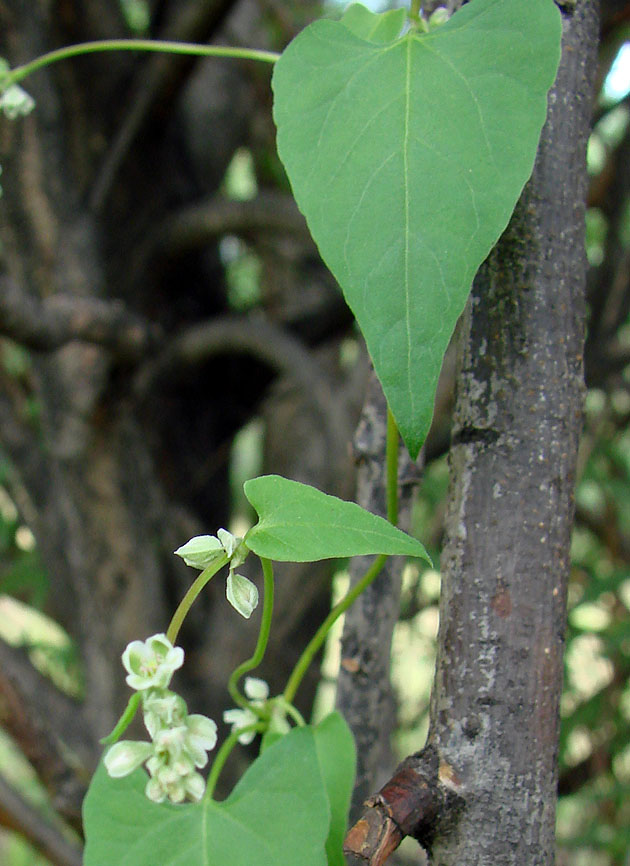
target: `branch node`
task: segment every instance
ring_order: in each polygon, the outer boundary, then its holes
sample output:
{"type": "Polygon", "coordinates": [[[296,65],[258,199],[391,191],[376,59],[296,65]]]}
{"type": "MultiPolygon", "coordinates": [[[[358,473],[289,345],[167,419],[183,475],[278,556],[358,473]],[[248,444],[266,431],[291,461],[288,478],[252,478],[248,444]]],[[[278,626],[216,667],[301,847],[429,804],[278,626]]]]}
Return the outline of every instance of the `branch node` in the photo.
{"type": "Polygon", "coordinates": [[[450,823],[462,807],[464,802],[461,792],[461,783],[455,770],[445,761],[440,759],[435,745],[428,745],[422,751],[408,757],[398,767],[392,776],[379,792],[365,801],[366,811],[349,831],[344,842],[344,853],[355,856],[370,866],[381,866],[397,848],[405,836],[413,836],[425,850],[429,848],[437,832],[444,829],[445,824],[450,823]]]}

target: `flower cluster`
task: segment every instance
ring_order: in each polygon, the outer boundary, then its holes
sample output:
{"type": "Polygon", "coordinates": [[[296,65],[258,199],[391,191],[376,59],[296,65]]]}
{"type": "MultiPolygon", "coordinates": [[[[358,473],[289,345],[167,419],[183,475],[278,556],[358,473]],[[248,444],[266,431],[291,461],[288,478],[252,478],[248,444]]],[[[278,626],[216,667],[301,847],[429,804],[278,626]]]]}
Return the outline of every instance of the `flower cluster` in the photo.
{"type": "Polygon", "coordinates": [[[150,776],[145,791],[148,798],[156,803],[168,799],[175,804],[188,799],[200,801],[205,789],[205,781],[197,771],[208,763],[207,751],[214,748],[217,738],[215,722],[205,716],[197,714],[189,715],[185,701],[178,695],[168,689],[173,673],[182,666],[184,658],[183,649],[173,646],[164,634],[157,634],[144,641],[134,641],[128,645],[122,657],[123,664],[128,673],[126,680],[130,686],[141,693],[144,722],[153,742],[121,741],[112,746],[105,755],[104,762],[109,775],[116,778],[126,776],[145,763],[150,776]]]}
{"type": "Polygon", "coordinates": [[[227,557],[229,564],[229,573],[226,586],[227,601],[244,617],[249,618],[258,604],[258,588],[247,578],[235,571],[244,562],[249,552],[244,540],[223,529],[219,529],[216,537],[208,535],[194,537],[174,552],[182,558],[186,564],[201,570],[205,569],[223,557],[227,557]]]}
{"type": "MultiPolygon", "coordinates": [[[[250,702],[250,706],[261,710],[266,709],[268,731],[284,735],[289,731],[290,727],[283,709],[276,699],[269,700],[269,686],[264,680],[252,677],[246,677],[244,685],[244,691],[250,702]]],[[[256,732],[252,727],[261,720],[253,708],[236,708],[225,711],[223,715],[223,720],[232,726],[232,733],[243,730],[242,734],[238,737],[239,742],[244,745],[251,743],[255,736],[256,732]]]]}

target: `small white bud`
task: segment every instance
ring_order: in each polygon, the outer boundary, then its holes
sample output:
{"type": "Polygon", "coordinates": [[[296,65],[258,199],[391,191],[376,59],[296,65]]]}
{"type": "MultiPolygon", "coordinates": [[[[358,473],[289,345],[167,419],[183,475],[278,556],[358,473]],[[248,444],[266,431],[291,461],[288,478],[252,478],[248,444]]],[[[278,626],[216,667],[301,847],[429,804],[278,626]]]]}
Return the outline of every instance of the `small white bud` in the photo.
{"type": "Polygon", "coordinates": [[[258,604],[259,595],[257,587],[248,579],[241,575],[231,572],[228,577],[227,581],[226,592],[227,598],[230,603],[244,618],[248,619],[258,604]]]}
{"type": "Polygon", "coordinates": [[[269,696],[269,686],[264,680],[253,677],[246,677],[244,684],[244,691],[249,700],[262,702],[266,701],[269,696]]]}
{"type": "MultiPolygon", "coordinates": [[[[176,550],[175,554],[181,557],[187,565],[202,570],[222,556],[226,551],[219,538],[209,535],[204,535],[192,538],[187,543],[176,550]]],[[[219,530],[220,533],[225,530],[219,530]]]]}
{"type": "Polygon", "coordinates": [[[112,746],[104,756],[104,764],[109,775],[113,778],[121,778],[130,774],[150,758],[153,752],[153,747],[151,743],[131,741],[120,741],[112,746]]]}

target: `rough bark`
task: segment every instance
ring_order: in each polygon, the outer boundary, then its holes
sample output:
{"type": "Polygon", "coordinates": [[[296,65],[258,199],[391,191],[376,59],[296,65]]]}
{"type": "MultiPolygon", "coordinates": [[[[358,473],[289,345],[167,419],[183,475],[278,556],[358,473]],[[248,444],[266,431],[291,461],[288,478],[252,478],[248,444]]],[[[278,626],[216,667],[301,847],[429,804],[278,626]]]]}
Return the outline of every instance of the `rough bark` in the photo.
{"type": "Polygon", "coordinates": [[[584,0],[564,16],[563,55],[558,77],[549,97],[549,109],[535,168],[508,229],[477,279],[462,327],[460,367],[451,456],[451,486],[443,574],[437,671],[432,698],[430,740],[465,804],[453,822],[438,830],[429,853],[434,864],[553,864],[557,768],[557,748],[573,491],[583,398],[585,150],[591,112],[598,21],[596,3],[584,0]]]}

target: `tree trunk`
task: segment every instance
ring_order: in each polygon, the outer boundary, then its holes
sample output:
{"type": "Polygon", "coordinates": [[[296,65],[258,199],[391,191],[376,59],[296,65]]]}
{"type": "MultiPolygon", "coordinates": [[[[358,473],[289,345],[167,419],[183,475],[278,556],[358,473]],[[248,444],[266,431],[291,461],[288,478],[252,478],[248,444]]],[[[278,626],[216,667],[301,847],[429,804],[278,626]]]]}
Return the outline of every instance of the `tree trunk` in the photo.
{"type": "Polygon", "coordinates": [[[432,702],[429,742],[438,749],[441,779],[461,795],[463,808],[438,827],[430,848],[431,863],[445,864],[551,864],[554,860],[554,842],[558,732],[575,470],[582,411],[585,302],[584,206],[586,186],[585,148],[589,131],[598,29],[596,2],[581,0],[574,10],[564,14],[563,56],[558,77],[549,97],[549,109],[535,168],[508,229],[477,278],[463,322],[458,390],[450,463],[451,486],[443,569],[438,658],[432,702]]]}

